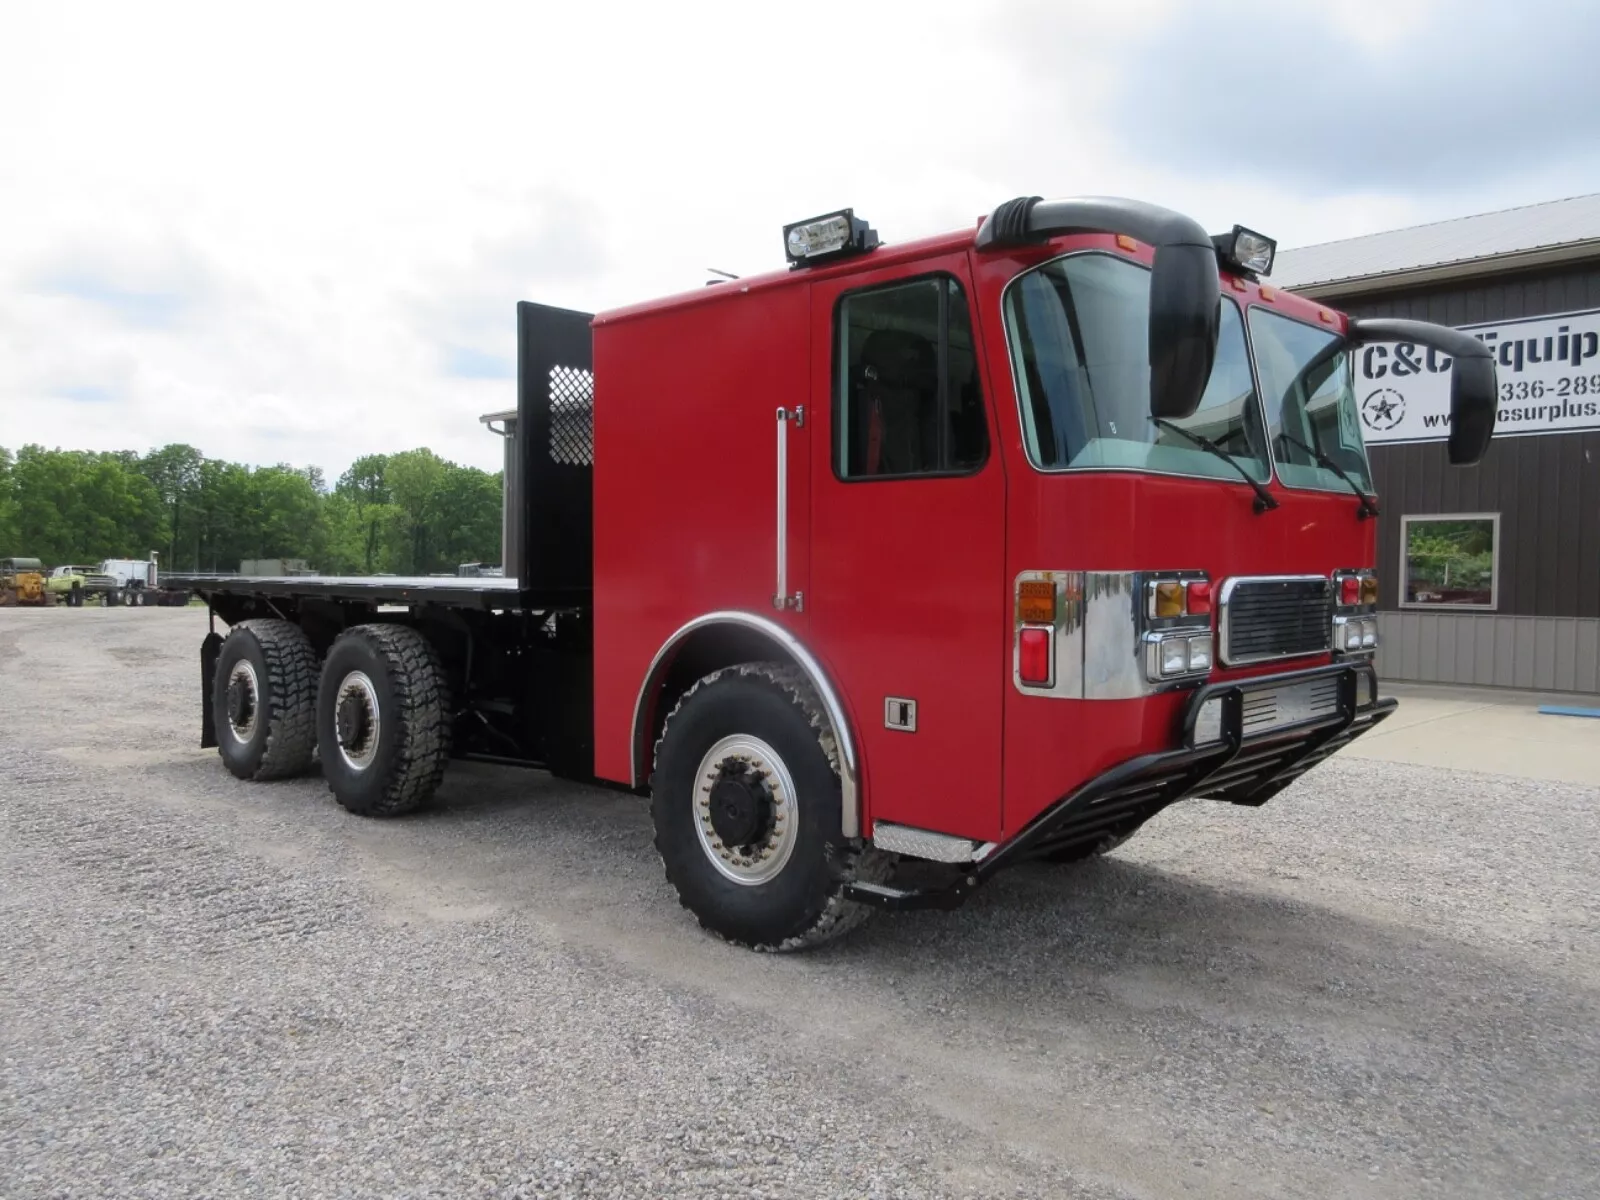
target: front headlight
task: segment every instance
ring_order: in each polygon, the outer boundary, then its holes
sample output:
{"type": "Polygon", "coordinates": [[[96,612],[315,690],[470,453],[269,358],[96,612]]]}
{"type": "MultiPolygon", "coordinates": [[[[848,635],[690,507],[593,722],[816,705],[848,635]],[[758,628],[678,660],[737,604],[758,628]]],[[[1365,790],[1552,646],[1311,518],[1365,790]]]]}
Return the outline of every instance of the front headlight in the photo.
{"type": "Polygon", "coordinates": [[[1189,665],[1188,640],[1181,638],[1165,638],[1160,643],[1160,671],[1162,675],[1180,674],[1187,670],[1189,665]]]}

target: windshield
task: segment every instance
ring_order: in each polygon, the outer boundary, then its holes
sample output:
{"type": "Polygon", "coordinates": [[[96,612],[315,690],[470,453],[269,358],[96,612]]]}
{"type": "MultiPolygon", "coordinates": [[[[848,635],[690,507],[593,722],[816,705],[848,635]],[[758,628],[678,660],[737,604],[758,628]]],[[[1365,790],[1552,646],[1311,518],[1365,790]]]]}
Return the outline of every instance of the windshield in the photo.
{"type": "MultiPolygon", "coordinates": [[[[1175,430],[1158,426],[1150,417],[1148,345],[1149,269],[1105,254],[1079,254],[1051,262],[1019,276],[1006,291],[1005,313],[1028,453],[1035,466],[1045,469],[1117,468],[1238,480],[1230,465],[1175,430]]],[[[1216,363],[1196,413],[1169,423],[1217,444],[1252,478],[1264,482],[1269,476],[1265,435],[1255,393],[1239,309],[1230,301],[1223,303],[1216,363]]]]}
{"type": "Polygon", "coordinates": [[[1373,491],[1353,387],[1350,356],[1346,351],[1324,357],[1324,353],[1337,339],[1337,334],[1252,306],[1249,322],[1280,482],[1289,487],[1347,490],[1349,485],[1316,460],[1319,451],[1367,493],[1373,491]]]}

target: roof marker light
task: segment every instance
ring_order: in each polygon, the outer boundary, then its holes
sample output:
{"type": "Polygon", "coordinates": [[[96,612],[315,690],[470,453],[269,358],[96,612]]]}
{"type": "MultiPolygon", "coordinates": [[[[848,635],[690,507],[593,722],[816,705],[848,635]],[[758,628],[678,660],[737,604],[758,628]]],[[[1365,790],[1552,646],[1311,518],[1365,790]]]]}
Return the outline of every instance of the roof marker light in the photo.
{"type": "Polygon", "coordinates": [[[1228,234],[1213,235],[1212,242],[1222,263],[1245,273],[1252,278],[1269,275],[1275,258],[1276,240],[1237,224],[1228,234]]]}
{"type": "Polygon", "coordinates": [[[797,267],[870,250],[879,245],[878,233],[865,221],[855,217],[852,209],[845,209],[784,227],[785,252],[791,266],[797,267]]]}

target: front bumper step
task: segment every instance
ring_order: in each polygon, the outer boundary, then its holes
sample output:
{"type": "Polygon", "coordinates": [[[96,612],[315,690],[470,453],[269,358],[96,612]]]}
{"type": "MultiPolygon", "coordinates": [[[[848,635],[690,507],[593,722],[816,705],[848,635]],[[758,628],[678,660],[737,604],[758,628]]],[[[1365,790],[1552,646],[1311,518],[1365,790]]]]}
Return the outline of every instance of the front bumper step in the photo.
{"type": "Polygon", "coordinates": [[[1208,702],[1220,701],[1222,711],[1217,740],[1128,760],[1088,782],[1041,813],[1019,833],[949,882],[914,889],[863,883],[847,884],[845,896],[858,902],[892,910],[958,907],[972,892],[1004,868],[1127,833],[1172,803],[1189,798],[1211,798],[1258,807],[1318,764],[1389,716],[1397,706],[1393,699],[1377,701],[1371,667],[1339,664],[1310,671],[1213,684],[1197,691],[1186,708],[1182,726],[1184,741],[1194,739],[1197,715],[1208,702]],[[1288,728],[1277,728],[1247,740],[1244,731],[1246,697],[1251,693],[1312,681],[1336,682],[1338,701],[1331,713],[1288,728]]]}

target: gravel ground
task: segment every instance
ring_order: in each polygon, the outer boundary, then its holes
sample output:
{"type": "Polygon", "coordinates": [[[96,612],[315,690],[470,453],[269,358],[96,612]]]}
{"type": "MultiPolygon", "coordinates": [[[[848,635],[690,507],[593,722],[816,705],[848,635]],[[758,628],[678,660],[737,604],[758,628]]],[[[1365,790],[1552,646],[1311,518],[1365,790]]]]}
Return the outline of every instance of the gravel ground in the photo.
{"type": "Polygon", "coordinates": [[[192,610],[0,610],[0,1196],[1218,1197],[1575,1197],[1600,1195],[1600,840],[1597,790],[1354,760],[1336,760],[1258,812],[1196,802],[1170,811],[1110,859],[1080,868],[1020,869],[956,913],[880,916],[844,944],[804,956],[756,956],[713,942],[676,906],[653,853],[642,802],[525,772],[454,766],[432,811],[396,822],[360,821],[337,808],[319,779],[241,785],[197,744],[199,612],[192,610]]]}

